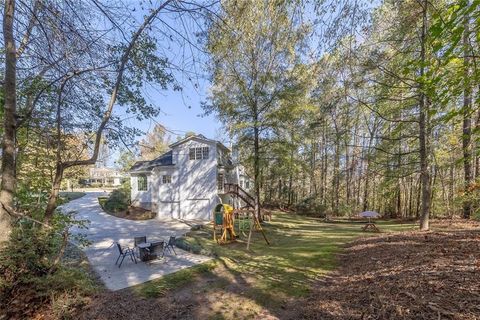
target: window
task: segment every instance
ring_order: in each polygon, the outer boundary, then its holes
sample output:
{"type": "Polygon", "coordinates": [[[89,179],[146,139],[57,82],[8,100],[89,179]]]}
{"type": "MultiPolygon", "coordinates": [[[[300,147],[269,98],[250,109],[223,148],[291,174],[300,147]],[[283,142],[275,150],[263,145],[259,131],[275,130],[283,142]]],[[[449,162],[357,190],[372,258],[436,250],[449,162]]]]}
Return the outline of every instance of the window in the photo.
{"type": "Polygon", "coordinates": [[[195,148],[195,157],[197,160],[202,159],[202,148],[195,148]]]}
{"type": "Polygon", "coordinates": [[[217,185],[218,191],[223,191],[224,189],[224,174],[222,173],[218,173],[217,178],[217,185]]]}
{"type": "Polygon", "coordinates": [[[203,147],[202,150],[202,159],[208,159],[209,157],[209,147],[203,147]]]}
{"type": "Polygon", "coordinates": [[[190,148],[189,151],[189,159],[191,160],[195,160],[208,159],[209,157],[209,147],[196,147],[194,148],[190,148]]]}
{"type": "Polygon", "coordinates": [[[245,181],[245,188],[248,189],[250,188],[250,182],[249,181],[245,181]]]}
{"type": "Polygon", "coordinates": [[[139,175],[137,178],[137,190],[140,191],[147,191],[148,189],[147,176],[145,175],[139,175]]]}
{"type": "Polygon", "coordinates": [[[195,149],[197,148],[190,148],[189,151],[189,159],[191,160],[195,160],[195,149]]]}
{"type": "Polygon", "coordinates": [[[163,175],[162,178],[162,183],[165,184],[170,184],[171,182],[171,175],[163,175]]]}

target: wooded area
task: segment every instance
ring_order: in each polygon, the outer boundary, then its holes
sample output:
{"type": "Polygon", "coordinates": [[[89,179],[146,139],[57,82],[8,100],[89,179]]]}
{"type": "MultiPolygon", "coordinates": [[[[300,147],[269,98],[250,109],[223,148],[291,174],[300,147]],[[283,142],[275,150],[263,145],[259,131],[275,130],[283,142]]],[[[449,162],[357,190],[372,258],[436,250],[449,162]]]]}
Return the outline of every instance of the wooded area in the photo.
{"type": "Polygon", "coordinates": [[[478,188],[476,183],[480,174],[479,135],[480,121],[478,75],[478,1],[384,1],[369,14],[369,7],[356,2],[331,7],[331,3],[318,5],[317,14],[327,9],[329,21],[312,19],[304,8],[305,3],[245,3],[241,6],[224,4],[221,19],[210,34],[209,48],[212,54],[213,85],[211,111],[219,112],[221,118],[230,124],[231,132],[252,156],[245,159],[250,165],[263,203],[288,208],[313,207],[313,211],[323,215],[352,215],[363,210],[375,210],[393,218],[421,218],[421,229],[428,229],[428,217],[450,217],[458,214],[468,219],[478,211],[478,188]],[[324,32],[324,37],[316,38],[317,27],[324,32]],[[224,31],[223,24],[229,25],[228,34],[224,31]],[[322,44],[334,42],[330,48],[322,44]]]}

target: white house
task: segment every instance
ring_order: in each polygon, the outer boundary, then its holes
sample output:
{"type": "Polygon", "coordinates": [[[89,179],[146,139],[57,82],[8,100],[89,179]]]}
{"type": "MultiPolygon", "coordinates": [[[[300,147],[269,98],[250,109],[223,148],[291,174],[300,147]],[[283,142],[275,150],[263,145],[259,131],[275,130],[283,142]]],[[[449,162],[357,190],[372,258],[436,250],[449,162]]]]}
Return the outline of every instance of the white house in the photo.
{"type": "Polygon", "coordinates": [[[98,183],[104,186],[120,186],[123,181],[127,178],[121,173],[117,170],[105,167],[93,167],[89,169],[89,178],[84,180],[89,183],[98,183]]]}
{"type": "Polygon", "coordinates": [[[250,180],[240,165],[235,165],[231,157],[231,151],[220,142],[206,138],[202,135],[193,135],[169,145],[170,150],[154,160],[136,162],[130,170],[131,182],[131,191],[132,205],[139,206],[157,212],[157,218],[162,218],[211,220],[215,206],[219,203],[227,203],[239,206],[240,199],[232,195],[231,190],[224,190],[225,183],[241,186],[248,189],[251,184],[250,180]]]}

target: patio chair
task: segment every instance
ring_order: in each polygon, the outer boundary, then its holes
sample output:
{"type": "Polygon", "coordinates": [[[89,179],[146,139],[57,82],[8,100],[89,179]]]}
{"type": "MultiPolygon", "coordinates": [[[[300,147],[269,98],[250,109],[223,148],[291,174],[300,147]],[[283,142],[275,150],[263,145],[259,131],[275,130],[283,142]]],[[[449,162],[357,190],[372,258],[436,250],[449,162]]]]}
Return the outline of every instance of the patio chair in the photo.
{"type": "Polygon", "coordinates": [[[116,266],[118,262],[120,258],[121,258],[120,262],[118,266],[120,268],[126,256],[129,256],[134,263],[137,264],[137,261],[135,257],[133,249],[129,248],[130,247],[122,248],[121,246],[118,242],[116,243],[119,253],[119,255],[115,263],[116,266]]]}
{"type": "Polygon", "coordinates": [[[137,254],[137,257],[140,257],[140,251],[138,247],[138,244],[142,243],[146,243],[146,236],[136,236],[138,237],[134,237],[134,246],[136,250],[137,254]]]}
{"type": "Polygon", "coordinates": [[[165,246],[162,254],[162,258],[167,250],[171,253],[173,251],[174,254],[177,255],[174,248],[175,246],[176,237],[174,236],[170,236],[168,243],[165,246]]]}

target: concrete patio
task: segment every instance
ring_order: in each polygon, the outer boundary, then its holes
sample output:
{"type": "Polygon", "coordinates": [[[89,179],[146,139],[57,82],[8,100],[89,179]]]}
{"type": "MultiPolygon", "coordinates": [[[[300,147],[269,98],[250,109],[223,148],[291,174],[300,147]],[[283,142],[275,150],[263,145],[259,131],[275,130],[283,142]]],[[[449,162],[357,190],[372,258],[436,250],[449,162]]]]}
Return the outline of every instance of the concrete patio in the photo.
{"type": "Polygon", "coordinates": [[[108,289],[117,290],[136,285],[191,266],[210,260],[211,258],[205,256],[197,255],[175,248],[177,255],[167,254],[164,258],[145,263],[140,261],[136,265],[129,258],[125,259],[120,269],[114,264],[118,254],[118,250],[113,244],[118,241],[122,246],[133,247],[133,237],[138,236],[147,236],[147,241],[167,240],[171,236],[181,236],[191,229],[186,223],[174,220],[162,221],[156,219],[144,221],[133,221],[114,217],[104,212],[98,203],[97,197],[107,194],[99,192],[89,192],[83,197],[72,201],[61,207],[64,212],[75,211],[75,218],[83,220],[89,220],[88,229],[73,228],[72,232],[85,234],[92,244],[84,249],[90,263],[108,289]]]}

